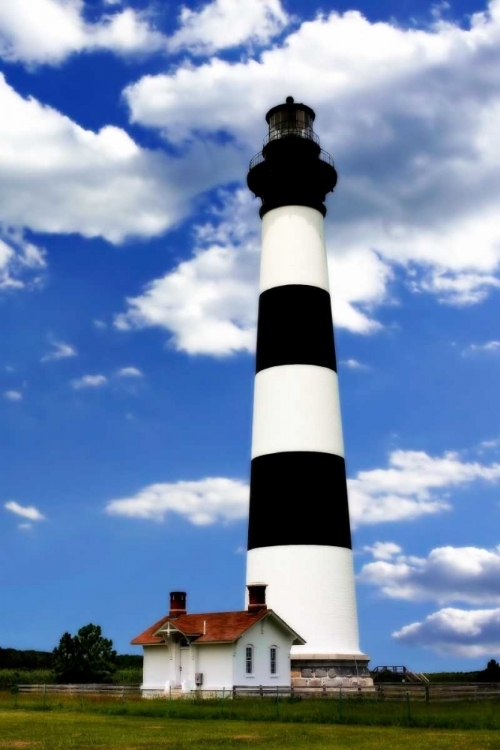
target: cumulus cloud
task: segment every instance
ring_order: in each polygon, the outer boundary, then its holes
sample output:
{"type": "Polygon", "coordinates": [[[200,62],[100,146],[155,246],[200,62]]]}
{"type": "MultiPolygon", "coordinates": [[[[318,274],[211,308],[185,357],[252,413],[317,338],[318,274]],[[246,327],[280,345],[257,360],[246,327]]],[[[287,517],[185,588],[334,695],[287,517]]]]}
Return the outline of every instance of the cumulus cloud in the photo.
{"type": "Polygon", "coordinates": [[[195,54],[210,55],[217,51],[250,43],[265,45],[287,25],[289,19],[279,0],[214,0],[194,12],[184,5],[181,9],[179,19],[179,28],[169,40],[168,46],[171,51],[186,49],[195,54]]]}
{"type": "Polygon", "coordinates": [[[130,366],[128,367],[124,367],[118,370],[117,373],[118,377],[127,378],[139,378],[143,377],[143,373],[140,369],[135,367],[130,366]]]}
{"type": "Polygon", "coordinates": [[[454,608],[444,608],[430,615],[422,622],[416,622],[406,626],[392,634],[394,638],[403,644],[429,648],[441,654],[462,657],[491,657],[500,653],[500,608],[473,610],[468,611],[454,608]]]}
{"type": "Polygon", "coordinates": [[[114,325],[121,330],[158,326],[171,332],[175,348],[194,354],[209,354],[224,356],[239,351],[252,351],[255,345],[258,290],[258,269],[257,218],[249,216],[251,200],[246,192],[240,191],[233,197],[229,197],[224,210],[218,221],[198,227],[196,231],[196,247],[192,258],[182,262],[172,271],[148,284],[141,295],[127,299],[128,310],[116,316],[114,325]]]}
{"type": "Polygon", "coordinates": [[[106,385],[108,381],[106,377],[100,373],[96,375],[85,375],[79,378],[72,381],[72,387],[76,390],[91,388],[98,388],[106,385]]]}
{"type": "Polygon", "coordinates": [[[245,519],[248,512],[248,487],[244,482],[226,478],[209,477],[198,481],[181,481],[174,483],[163,483],[153,484],[145,488],[132,497],[114,500],[108,503],[105,510],[107,514],[157,521],[164,521],[170,513],[182,516],[191,523],[198,526],[208,525],[218,522],[229,522],[245,519]]]}
{"type": "Polygon", "coordinates": [[[469,273],[465,271],[453,272],[433,268],[430,272],[424,273],[416,282],[410,281],[410,287],[417,292],[428,292],[436,295],[439,301],[445,304],[457,306],[465,306],[477,304],[486,299],[492,289],[500,288],[500,279],[487,273],[469,273]]]}
{"type": "Polygon", "coordinates": [[[378,561],[366,564],[359,573],[359,581],[377,587],[385,596],[395,599],[404,599],[413,601],[434,600],[441,604],[455,602],[463,602],[473,604],[500,603],[500,546],[493,550],[471,547],[456,547],[447,546],[433,549],[426,558],[399,555],[395,561],[387,561],[382,558],[378,561]]]}
{"type": "Polygon", "coordinates": [[[371,546],[367,546],[363,547],[363,551],[372,554],[373,557],[378,560],[391,560],[395,555],[399,555],[402,551],[402,549],[398,544],[391,542],[376,542],[371,546]]]}
{"type": "MultiPolygon", "coordinates": [[[[45,64],[54,65],[61,63],[70,54],[88,51],[107,50],[123,55],[148,52],[164,48],[166,39],[155,29],[146,13],[127,8],[119,12],[105,13],[94,23],[86,22],[84,16],[84,0],[3,0],[0,4],[0,56],[9,61],[23,62],[29,65],[45,64]]],[[[119,4],[111,1],[108,5],[119,4]]]]}
{"type": "Polygon", "coordinates": [[[4,508],[9,511],[19,516],[27,519],[33,522],[44,520],[45,516],[34,506],[23,506],[15,501],[9,501],[4,504],[4,508]]]}
{"type": "MultiPolygon", "coordinates": [[[[161,277],[150,282],[138,296],[128,298],[126,311],[115,316],[115,326],[121,330],[159,327],[171,332],[173,347],[191,354],[226,356],[241,351],[253,351],[256,338],[260,236],[259,220],[255,204],[248,191],[239,189],[235,194],[222,193],[223,208],[217,210],[211,220],[195,227],[195,244],[192,256],[161,277]]],[[[376,254],[368,250],[359,249],[346,256],[336,257],[333,252],[329,257],[334,325],[359,333],[372,333],[381,325],[369,315],[369,307],[384,298],[391,271],[376,254]]]]}
{"type": "Polygon", "coordinates": [[[500,464],[485,465],[475,462],[463,462],[457,453],[447,451],[442,457],[433,457],[422,451],[409,451],[397,450],[390,453],[387,468],[359,471],[354,478],[348,480],[351,519],[354,525],[365,525],[395,521],[410,520],[421,516],[438,513],[449,509],[450,505],[443,492],[480,480],[492,482],[500,482],[500,464]]]}
{"type": "Polygon", "coordinates": [[[71,54],[106,50],[121,56],[185,51],[206,56],[218,50],[251,44],[264,45],[283,30],[289,19],[279,0],[213,0],[195,11],[183,5],[179,14],[177,31],[169,38],[155,27],[152,10],[139,11],[128,7],[120,9],[123,0],[104,0],[104,12],[92,23],[85,21],[85,0],[2,0],[0,7],[0,57],[32,66],[44,64],[59,65],[71,54]]]}
{"type": "MultiPolygon", "coordinates": [[[[192,197],[210,185],[215,160],[230,180],[240,168],[238,155],[233,147],[214,144],[195,144],[179,158],[140,148],[124,130],[114,126],[106,126],[97,132],[85,130],[57,111],[33,99],[21,97],[0,75],[0,225],[31,229],[38,232],[65,233],[77,232],[86,237],[102,237],[116,243],[129,236],[148,237],[160,234],[185,216],[192,197]]],[[[36,259],[32,248],[30,258],[33,265],[36,259]]],[[[5,251],[0,248],[0,265],[5,251]]]]}
{"type": "Polygon", "coordinates": [[[41,362],[55,361],[59,360],[73,357],[77,356],[77,352],[75,348],[71,345],[60,341],[53,341],[52,344],[53,349],[41,358],[41,362]]]}
{"type": "MultiPolygon", "coordinates": [[[[454,453],[446,453],[442,458],[433,458],[422,452],[406,451],[396,451],[389,455],[389,467],[360,472],[352,479],[348,479],[351,521],[354,526],[369,525],[394,521],[411,521],[423,515],[441,512],[450,507],[449,502],[431,495],[431,490],[446,490],[481,479],[488,481],[500,481],[500,464],[485,466],[475,463],[462,463],[454,453]]],[[[169,511],[179,513],[195,524],[244,518],[248,508],[249,486],[244,482],[226,478],[208,478],[197,482],[180,481],[176,483],[161,483],[150,485],[132,497],[111,501],[106,507],[107,513],[158,520],[163,520],[169,511]]],[[[400,551],[398,546],[393,543],[377,543],[371,547],[364,548],[380,559],[389,559],[400,551]]]]}
{"type": "MultiPolygon", "coordinates": [[[[500,126],[500,84],[496,71],[500,62],[500,0],[491,0],[486,11],[471,16],[469,28],[439,19],[425,29],[405,28],[386,22],[371,23],[357,11],[320,15],[289,33],[284,42],[258,55],[234,62],[215,58],[201,64],[185,63],[165,74],[144,77],[124,91],[132,121],[160,129],[171,143],[191,142],[224,132],[245,150],[255,149],[264,127],[263,113],[289,93],[317,108],[321,143],[335,156],[341,179],[334,197],[330,199],[327,220],[328,244],[338,270],[347,264],[352,286],[360,285],[356,297],[336,302],[338,314],[350,329],[365,333],[378,329],[372,310],[388,298],[388,286],[395,266],[404,269],[409,287],[416,293],[432,294],[443,304],[477,304],[499,286],[500,238],[496,211],[500,194],[500,151],[496,134],[500,126]],[[361,270],[361,282],[354,271],[361,270]]],[[[332,289],[337,292],[335,268],[331,259],[332,289]]]]}

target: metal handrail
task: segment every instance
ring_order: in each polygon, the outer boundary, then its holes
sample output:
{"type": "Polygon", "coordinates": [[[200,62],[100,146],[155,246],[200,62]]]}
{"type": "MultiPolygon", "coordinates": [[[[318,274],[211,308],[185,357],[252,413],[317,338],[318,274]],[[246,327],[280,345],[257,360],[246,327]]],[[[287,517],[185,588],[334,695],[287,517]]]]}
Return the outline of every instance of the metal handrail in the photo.
{"type": "Polygon", "coordinates": [[[251,160],[249,164],[249,170],[250,170],[259,164],[263,162],[264,162],[265,158],[263,153],[262,151],[258,153],[251,159],[251,160]]]}
{"type": "MultiPolygon", "coordinates": [[[[262,163],[265,161],[265,157],[263,151],[261,151],[254,156],[251,160],[249,164],[249,170],[253,169],[257,165],[262,163]]],[[[332,156],[326,151],[322,149],[319,154],[319,159],[330,166],[334,168],[334,161],[332,156]]]]}

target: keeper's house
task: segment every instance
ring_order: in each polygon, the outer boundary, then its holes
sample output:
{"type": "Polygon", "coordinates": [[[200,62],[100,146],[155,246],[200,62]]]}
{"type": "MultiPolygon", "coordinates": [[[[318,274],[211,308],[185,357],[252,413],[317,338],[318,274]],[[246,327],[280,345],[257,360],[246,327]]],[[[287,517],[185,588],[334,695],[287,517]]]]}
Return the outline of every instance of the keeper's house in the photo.
{"type": "Polygon", "coordinates": [[[192,614],[186,612],[186,592],[170,592],[170,613],[132,640],[131,644],[142,646],[144,652],[143,683],[141,687],[143,696],[167,694],[172,690],[232,690],[234,686],[258,687],[263,686],[291,686],[290,653],[291,645],[302,645],[306,642],[274,612],[268,609],[265,602],[265,584],[250,584],[248,610],[231,612],[192,614]]]}

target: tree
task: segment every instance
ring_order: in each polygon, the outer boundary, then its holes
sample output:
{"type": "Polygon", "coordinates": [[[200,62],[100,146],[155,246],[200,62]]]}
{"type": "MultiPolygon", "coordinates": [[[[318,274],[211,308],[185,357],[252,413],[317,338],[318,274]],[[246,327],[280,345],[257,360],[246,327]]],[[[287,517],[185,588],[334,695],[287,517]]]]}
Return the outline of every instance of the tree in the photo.
{"type": "Polygon", "coordinates": [[[482,671],[478,672],[478,680],[484,682],[500,682],[500,665],[496,660],[492,659],[488,661],[486,668],[482,671]]]}
{"type": "Polygon", "coordinates": [[[103,637],[101,627],[93,624],[88,624],[80,629],[74,637],[68,631],[62,635],[58,646],[52,651],[52,668],[57,680],[64,683],[85,683],[106,682],[110,680],[116,669],[116,652],[113,648],[112,640],[103,637]]]}

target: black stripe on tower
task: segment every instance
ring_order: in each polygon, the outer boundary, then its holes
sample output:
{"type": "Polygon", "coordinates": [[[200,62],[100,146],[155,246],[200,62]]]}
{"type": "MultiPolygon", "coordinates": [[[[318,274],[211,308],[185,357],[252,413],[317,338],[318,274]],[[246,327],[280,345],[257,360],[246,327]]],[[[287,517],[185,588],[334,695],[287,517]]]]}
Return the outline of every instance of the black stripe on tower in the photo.
{"type": "Polygon", "coordinates": [[[333,332],[330,293],[318,287],[305,285],[283,285],[266,290],[260,295],[259,304],[256,362],[256,372],[275,366],[295,364],[304,364],[315,365],[337,370],[333,332]]]}
{"type": "Polygon", "coordinates": [[[316,545],[352,548],[347,497],[345,463],[343,458],[332,454],[316,452],[284,452],[260,456],[252,459],[248,545],[248,549],[282,545],[316,545]]]}

